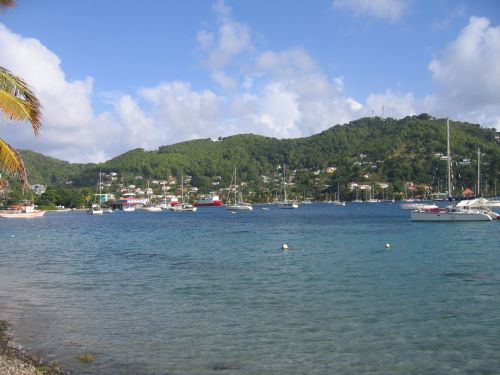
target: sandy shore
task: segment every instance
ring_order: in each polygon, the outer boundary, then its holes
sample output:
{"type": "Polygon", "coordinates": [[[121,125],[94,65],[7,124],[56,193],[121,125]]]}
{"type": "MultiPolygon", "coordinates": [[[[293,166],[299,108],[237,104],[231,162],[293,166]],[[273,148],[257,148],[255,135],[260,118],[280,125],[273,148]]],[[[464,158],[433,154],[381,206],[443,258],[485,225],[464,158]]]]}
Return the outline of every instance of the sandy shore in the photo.
{"type": "Polygon", "coordinates": [[[41,359],[34,356],[21,349],[17,348],[12,345],[12,338],[8,333],[9,323],[0,319],[0,374],[5,375],[64,375],[65,373],[60,370],[56,364],[50,364],[41,359]]]}

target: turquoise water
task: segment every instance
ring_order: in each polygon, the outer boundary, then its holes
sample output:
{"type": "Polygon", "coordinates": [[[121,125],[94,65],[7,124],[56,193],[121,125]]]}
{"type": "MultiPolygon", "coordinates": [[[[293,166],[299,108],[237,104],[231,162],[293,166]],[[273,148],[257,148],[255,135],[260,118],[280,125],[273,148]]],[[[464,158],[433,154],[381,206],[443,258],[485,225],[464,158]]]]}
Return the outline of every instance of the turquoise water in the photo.
{"type": "Polygon", "coordinates": [[[445,374],[498,373],[500,366],[500,268],[499,243],[500,222],[456,223],[415,223],[395,204],[352,204],[342,207],[321,204],[303,205],[297,210],[280,210],[272,206],[255,206],[253,212],[232,213],[221,208],[204,208],[195,213],[116,212],[99,217],[80,213],[51,213],[37,220],[0,220],[0,319],[10,319],[17,342],[54,361],[76,374],[390,374],[445,374]],[[88,351],[95,354],[94,363],[80,363],[77,356],[88,351]],[[287,253],[280,249],[284,242],[290,247],[287,253]]]}

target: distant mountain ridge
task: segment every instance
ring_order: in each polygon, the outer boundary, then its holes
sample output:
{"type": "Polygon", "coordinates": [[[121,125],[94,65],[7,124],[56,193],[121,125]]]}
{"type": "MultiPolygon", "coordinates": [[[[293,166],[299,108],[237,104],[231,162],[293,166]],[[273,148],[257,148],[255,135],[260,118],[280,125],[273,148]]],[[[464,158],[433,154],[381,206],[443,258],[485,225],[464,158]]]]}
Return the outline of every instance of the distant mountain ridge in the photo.
{"type": "MultiPolygon", "coordinates": [[[[278,165],[286,164],[290,170],[323,170],[331,165],[337,169],[329,182],[336,182],[345,184],[349,181],[383,181],[394,185],[397,190],[403,189],[406,181],[431,184],[444,178],[444,164],[439,162],[439,154],[446,153],[446,120],[433,118],[426,114],[396,120],[391,118],[383,119],[378,117],[362,118],[347,124],[334,126],[320,133],[308,137],[291,139],[279,139],[250,134],[243,134],[221,138],[217,141],[203,138],[160,147],[155,151],[145,151],[141,149],[134,149],[100,164],[74,164],[52,158],[30,151],[21,151],[28,171],[30,182],[51,185],[65,184],[69,180],[76,186],[94,186],[99,171],[119,173],[123,181],[133,181],[135,176],[142,176],[146,179],[164,179],[170,175],[189,175],[193,177],[192,185],[209,189],[215,175],[229,181],[232,170],[237,166],[239,178],[243,181],[257,181],[261,175],[274,175],[278,165]]],[[[478,147],[484,155],[482,173],[491,185],[500,171],[500,147],[495,129],[484,128],[470,123],[451,121],[453,160],[458,161],[465,159],[475,160],[478,147]]],[[[461,179],[470,185],[477,177],[473,167],[460,170],[461,179]]]]}

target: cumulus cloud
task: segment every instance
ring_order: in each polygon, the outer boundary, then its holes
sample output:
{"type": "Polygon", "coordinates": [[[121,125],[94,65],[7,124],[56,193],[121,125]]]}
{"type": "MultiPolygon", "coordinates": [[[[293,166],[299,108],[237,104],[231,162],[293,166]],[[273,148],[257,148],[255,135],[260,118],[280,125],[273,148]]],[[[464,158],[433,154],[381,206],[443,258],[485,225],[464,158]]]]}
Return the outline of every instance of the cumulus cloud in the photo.
{"type": "Polygon", "coordinates": [[[156,145],[171,143],[188,139],[219,136],[220,126],[219,109],[221,100],[216,94],[209,90],[197,91],[192,89],[190,84],[186,82],[173,82],[161,84],[155,87],[145,88],[140,91],[141,97],[153,105],[152,117],[157,128],[156,136],[156,141],[164,142],[156,145]]]}
{"type": "Polygon", "coordinates": [[[420,98],[409,92],[404,93],[387,90],[383,93],[370,94],[367,100],[367,107],[379,112],[384,106],[386,116],[401,117],[417,113],[425,112],[441,116],[449,116],[459,120],[467,121],[493,127],[500,129],[500,118],[498,111],[500,100],[500,26],[492,27],[489,19],[482,17],[471,17],[468,23],[460,32],[456,39],[447,45],[439,55],[431,60],[428,67],[437,88],[435,93],[420,98]]]}
{"type": "Polygon", "coordinates": [[[251,51],[252,49],[250,30],[248,26],[235,20],[234,20],[231,9],[225,5],[224,0],[219,0],[214,4],[213,8],[216,13],[218,22],[218,27],[216,31],[202,30],[198,32],[197,37],[198,47],[202,50],[208,53],[206,61],[209,67],[215,70],[220,69],[231,62],[232,59],[240,54],[251,51]]]}
{"type": "MultiPolygon", "coordinates": [[[[398,118],[422,112],[500,127],[500,117],[497,104],[500,100],[500,28],[491,26],[487,18],[472,17],[457,37],[430,62],[429,69],[438,89],[435,93],[420,98],[411,92],[400,92],[389,88],[382,92],[371,93],[363,100],[351,97],[345,91],[349,80],[341,76],[327,76],[319,64],[304,48],[297,47],[280,50],[258,50],[253,45],[250,27],[234,19],[230,8],[221,0],[213,5],[217,18],[215,30],[200,31],[195,38],[208,75],[217,85],[217,89],[198,88],[186,81],[165,82],[133,92],[109,94],[105,99],[109,111],[96,113],[92,107],[95,98],[93,77],[70,81],[65,75],[59,58],[37,40],[16,35],[0,23],[0,60],[4,66],[27,80],[33,87],[43,105],[43,126],[40,137],[35,139],[29,126],[9,124],[1,129],[3,137],[17,148],[30,148],[64,160],[85,162],[105,160],[136,147],[148,149],[190,139],[224,136],[242,133],[253,133],[280,138],[307,136],[325,130],[331,126],[374,114],[381,115],[383,106],[385,116],[398,118]]],[[[381,10],[387,2],[375,2],[381,10]]],[[[342,6],[341,1],[336,0],[337,6],[342,6]]]]}
{"type": "Polygon", "coordinates": [[[343,92],[343,79],[339,77],[329,78],[322,73],[319,64],[302,48],[296,47],[279,51],[259,51],[253,47],[251,30],[248,26],[235,20],[229,7],[222,1],[217,1],[214,7],[217,17],[218,28],[215,32],[203,31],[197,34],[198,47],[202,49],[213,80],[222,88],[229,91],[219,102],[219,108],[224,117],[219,119],[219,125],[216,129],[223,135],[250,132],[281,138],[309,135],[314,132],[323,130],[337,121],[343,122],[363,113],[364,106],[352,98],[346,97],[343,92]],[[244,65],[237,57],[245,56],[244,65]]]}
{"type": "MultiPolygon", "coordinates": [[[[98,137],[109,137],[116,129],[116,124],[109,114],[94,115],[91,103],[91,95],[93,87],[93,80],[89,76],[82,80],[68,81],[61,67],[61,62],[58,57],[44,46],[38,40],[31,38],[24,38],[0,24],[0,60],[5,67],[28,82],[38,97],[43,107],[42,127],[40,135],[35,141],[36,147],[39,151],[58,157],[74,160],[97,160],[108,156],[96,146],[98,137]]],[[[20,129],[16,126],[8,126],[5,131],[6,136],[14,147],[23,148],[33,148],[33,136],[26,127],[20,129]]]]}
{"type": "Polygon", "coordinates": [[[373,113],[378,115],[382,114],[386,117],[400,118],[409,115],[413,115],[418,113],[418,108],[421,105],[411,92],[403,93],[394,92],[388,88],[384,93],[374,94],[370,94],[367,99],[367,107],[371,109],[373,113]]]}
{"type": "Polygon", "coordinates": [[[188,82],[166,82],[131,93],[115,93],[104,96],[110,108],[108,112],[94,113],[91,103],[93,95],[93,80],[90,76],[80,80],[70,81],[65,77],[59,58],[37,40],[18,36],[2,26],[0,30],[0,57],[7,67],[21,75],[32,84],[44,107],[44,127],[34,147],[28,126],[22,130],[10,126],[7,136],[18,148],[32,148],[49,155],[71,161],[102,161],[132,148],[154,149],[159,146],[189,139],[223,136],[250,132],[279,138],[304,136],[323,130],[336,123],[350,120],[363,114],[364,105],[343,94],[343,77],[326,77],[318,64],[302,47],[278,51],[257,51],[252,45],[250,28],[234,19],[230,8],[219,0],[213,7],[217,17],[216,31],[200,31],[196,37],[198,46],[203,52],[209,74],[222,90],[220,94],[208,89],[196,89],[188,82]],[[244,64],[238,57],[245,54],[244,64]]]}
{"type": "Polygon", "coordinates": [[[363,16],[374,17],[382,19],[387,19],[393,21],[400,19],[410,6],[410,0],[333,0],[333,6],[338,9],[343,9],[352,12],[358,16],[363,16]]]}
{"type": "Polygon", "coordinates": [[[429,67],[434,79],[441,87],[441,95],[458,106],[465,109],[474,109],[480,106],[500,104],[500,27],[491,27],[488,18],[471,17],[468,24],[460,33],[456,40],[446,47],[440,57],[435,58],[430,62],[429,67]]]}

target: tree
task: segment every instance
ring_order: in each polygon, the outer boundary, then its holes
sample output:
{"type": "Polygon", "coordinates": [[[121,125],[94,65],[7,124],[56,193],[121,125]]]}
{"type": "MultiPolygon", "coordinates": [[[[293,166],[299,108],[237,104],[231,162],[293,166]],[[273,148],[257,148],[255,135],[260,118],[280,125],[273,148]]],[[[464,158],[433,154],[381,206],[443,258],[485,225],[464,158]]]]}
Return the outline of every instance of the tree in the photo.
{"type": "MultiPolygon", "coordinates": [[[[6,69],[0,66],[0,112],[6,120],[11,120],[30,123],[36,136],[41,125],[41,106],[37,98],[29,87],[21,78],[16,76],[6,69]]],[[[19,153],[0,137],[0,167],[10,174],[19,177],[22,187],[25,188],[29,187],[27,173],[22,159],[19,153]]],[[[7,7],[16,5],[14,0],[0,0],[0,13],[7,7]]]]}

